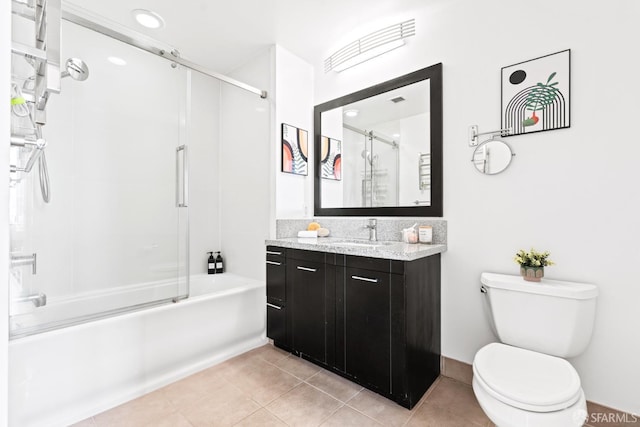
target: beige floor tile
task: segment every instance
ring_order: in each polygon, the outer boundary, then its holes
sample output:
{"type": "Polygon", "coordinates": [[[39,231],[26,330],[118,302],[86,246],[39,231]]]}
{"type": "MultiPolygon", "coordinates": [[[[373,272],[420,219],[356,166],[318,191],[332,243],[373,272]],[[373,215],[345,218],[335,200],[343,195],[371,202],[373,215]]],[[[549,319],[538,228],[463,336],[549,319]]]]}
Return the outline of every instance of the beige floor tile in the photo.
{"type": "Polygon", "coordinates": [[[290,426],[317,426],[342,406],[341,402],[322,392],[308,385],[303,383],[279,398],[266,407],[269,411],[290,426]]]}
{"type": "Polygon", "coordinates": [[[242,354],[226,361],[221,364],[215,366],[213,369],[223,376],[225,377],[235,375],[246,369],[250,369],[266,361],[260,356],[261,351],[257,351],[258,348],[247,353],[242,354]]]}
{"type": "Polygon", "coordinates": [[[243,391],[261,405],[265,405],[286,393],[299,384],[301,380],[265,361],[262,360],[254,365],[248,366],[243,369],[236,374],[227,377],[229,382],[243,391]]]}
{"type": "Polygon", "coordinates": [[[376,421],[357,411],[347,406],[344,406],[328,418],[325,422],[320,425],[323,427],[366,427],[373,426],[380,427],[383,425],[376,421]]]}
{"type": "Polygon", "coordinates": [[[146,424],[145,427],[193,427],[193,424],[190,423],[185,416],[178,412],[177,412],[165,418],[160,419],[152,421],[146,424]]]}
{"type": "Polygon", "coordinates": [[[94,420],[97,426],[121,427],[130,426],[135,427],[168,417],[175,412],[175,408],[165,397],[160,391],[156,391],[102,413],[95,416],[94,420]]]}
{"type": "Polygon", "coordinates": [[[402,426],[409,418],[413,413],[407,409],[402,407],[394,402],[368,390],[363,390],[351,399],[347,404],[353,408],[376,420],[386,426],[402,426]]]}
{"type": "Polygon", "coordinates": [[[176,408],[181,408],[189,405],[206,394],[215,393],[220,389],[228,385],[228,383],[224,378],[219,371],[210,370],[206,370],[169,385],[159,390],[176,408]]]}
{"type": "Polygon", "coordinates": [[[301,358],[296,356],[290,355],[290,356],[277,362],[275,365],[302,380],[305,380],[317,373],[321,370],[321,368],[301,358]]]}
{"type": "Polygon", "coordinates": [[[286,358],[291,354],[270,344],[268,344],[253,350],[257,355],[268,362],[275,364],[281,360],[286,358]]]}
{"type": "Polygon", "coordinates": [[[325,370],[319,370],[321,371],[309,378],[306,382],[322,390],[337,399],[343,402],[346,402],[352,398],[363,389],[363,387],[346,379],[325,370]]]}
{"type": "Polygon", "coordinates": [[[260,409],[260,406],[247,395],[234,386],[228,384],[219,389],[214,393],[206,394],[192,404],[184,408],[179,408],[182,414],[194,427],[207,426],[231,426],[260,409]]]}
{"type": "Polygon", "coordinates": [[[417,409],[407,424],[407,427],[457,427],[486,426],[485,422],[478,424],[445,409],[439,406],[433,405],[428,402],[428,401],[417,409]]]}
{"type": "Polygon", "coordinates": [[[479,405],[476,399],[471,386],[465,384],[447,377],[441,377],[438,383],[425,401],[425,403],[445,409],[449,412],[481,425],[486,425],[489,421],[479,405]]]}
{"type": "Polygon", "coordinates": [[[286,427],[286,424],[284,423],[268,411],[263,408],[245,418],[235,425],[237,427],[286,427]]]}

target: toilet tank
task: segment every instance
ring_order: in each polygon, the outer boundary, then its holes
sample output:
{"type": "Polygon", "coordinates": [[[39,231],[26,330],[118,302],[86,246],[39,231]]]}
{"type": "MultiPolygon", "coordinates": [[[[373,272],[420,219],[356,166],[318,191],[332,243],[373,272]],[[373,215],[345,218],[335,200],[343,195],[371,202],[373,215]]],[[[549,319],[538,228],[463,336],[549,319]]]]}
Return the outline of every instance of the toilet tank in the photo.
{"type": "Polygon", "coordinates": [[[492,273],[481,273],[481,291],[483,292],[494,330],[501,342],[518,347],[564,358],[576,357],[585,350],[591,338],[595,317],[595,310],[598,291],[597,286],[590,284],[543,279],[541,282],[526,282],[522,277],[492,273]]]}

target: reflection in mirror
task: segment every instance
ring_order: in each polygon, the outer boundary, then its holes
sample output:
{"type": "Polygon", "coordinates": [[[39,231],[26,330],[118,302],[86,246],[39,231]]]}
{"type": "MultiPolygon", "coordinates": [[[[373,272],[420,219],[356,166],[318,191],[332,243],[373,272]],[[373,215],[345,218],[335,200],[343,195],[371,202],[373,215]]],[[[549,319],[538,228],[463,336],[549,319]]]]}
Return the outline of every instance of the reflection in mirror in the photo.
{"type": "MultiPolygon", "coordinates": [[[[322,113],[322,140],[332,139],[342,141],[341,165],[343,173],[341,181],[322,181],[322,206],[331,208],[354,207],[413,206],[419,204],[429,206],[431,201],[430,175],[429,98],[430,80],[426,80],[327,111],[322,113]]],[[[321,156],[323,171],[332,169],[335,157],[328,154],[324,144],[321,156]]]]}
{"type": "Polygon", "coordinates": [[[504,171],[510,164],[513,156],[515,155],[508,144],[503,141],[493,138],[479,144],[474,151],[472,158],[472,161],[476,169],[483,174],[494,175],[504,171]]]}
{"type": "Polygon", "coordinates": [[[442,112],[441,63],[315,107],[315,121],[317,169],[315,192],[315,215],[322,215],[441,216],[442,130],[442,112]]]}

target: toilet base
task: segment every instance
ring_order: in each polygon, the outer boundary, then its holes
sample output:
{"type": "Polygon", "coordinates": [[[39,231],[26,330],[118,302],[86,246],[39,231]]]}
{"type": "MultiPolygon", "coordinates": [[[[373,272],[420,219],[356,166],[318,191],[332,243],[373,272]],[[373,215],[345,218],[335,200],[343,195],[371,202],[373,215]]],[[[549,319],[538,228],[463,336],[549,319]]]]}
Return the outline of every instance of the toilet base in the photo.
{"type": "Polygon", "coordinates": [[[583,426],[587,418],[587,412],[586,399],[583,391],[580,389],[580,398],[571,406],[562,410],[544,413],[528,411],[511,406],[504,403],[489,395],[474,377],[472,383],[473,389],[479,404],[489,419],[499,427],[574,427],[583,426]]]}

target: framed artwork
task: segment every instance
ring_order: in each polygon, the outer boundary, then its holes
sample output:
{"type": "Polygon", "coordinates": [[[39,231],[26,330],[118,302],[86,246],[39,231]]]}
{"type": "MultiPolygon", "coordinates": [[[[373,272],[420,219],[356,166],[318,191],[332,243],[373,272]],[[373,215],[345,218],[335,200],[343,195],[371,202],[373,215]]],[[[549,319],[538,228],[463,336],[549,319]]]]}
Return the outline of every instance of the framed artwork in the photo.
{"type": "Polygon", "coordinates": [[[308,132],[305,130],[283,123],[282,122],[281,131],[282,167],[282,172],[306,176],[308,173],[308,132]]]}
{"type": "Polygon", "coordinates": [[[502,68],[501,73],[501,129],[510,128],[511,132],[506,136],[510,136],[564,128],[570,127],[570,50],[565,50],[502,68]]]}
{"type": "Polygon", "coordinates": [[[321,135],[321,177],[326,179],[341,180],[341,141],[327,137],[321,135]]]}

